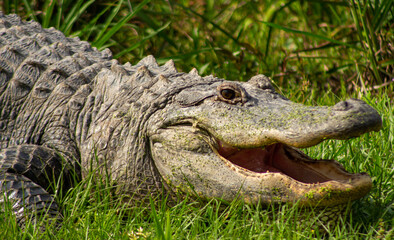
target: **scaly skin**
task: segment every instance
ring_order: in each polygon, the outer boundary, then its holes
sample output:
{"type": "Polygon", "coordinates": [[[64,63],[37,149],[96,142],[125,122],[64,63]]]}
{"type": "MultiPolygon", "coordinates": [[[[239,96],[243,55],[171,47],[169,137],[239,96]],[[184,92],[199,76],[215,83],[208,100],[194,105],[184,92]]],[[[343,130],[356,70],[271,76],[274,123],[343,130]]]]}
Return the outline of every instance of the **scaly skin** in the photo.
{"type": "Polygon", "coordinates": [[[381,119],[376,110],[359,100],[350,99],[330,107],[310,107],[294,103],[277,93],[272,86],[269,79],[262,75],[257,75],[245,83],[229,81],[210,76],[200,77],[195,69],[188,73],[179,73],[171,60],[161,67],[150,55],[134,66],[128,63],[123,66],[113,59],[109,50],[100,52],[76,38],[71,39],[54,29],[42,29],[36,22],[23,22],[15,15],[4,16],[0,13],[0,171],[1,201],[5,201],[4,196],[15,202],[12,206],[22,226],[29,213],[43,214],[46,210],[50,216],[58,216],[58,208],[53,198],[55,182],[63,181],[63,192],[73,185],[73,180],[83,178],[91,166],[92,158],[97,157],[92,164],[105,172],[109,172],[119,194],[137,199],[156,194],[172,194],[178,191],[198,194],[203,198],[218,198],[230,201],[238,197],[251,204],[290,203],[298,202],[306,206],[330,207],[337,212],[342,206],[367,194],[371,187],[371,178],[366,174],[351,174],[345,171],[341,165],[332,160],[313,160],[295,148],[313,146],[326,139],[345,139],[358,136],[366,132],[381,129],[381,119]]]}

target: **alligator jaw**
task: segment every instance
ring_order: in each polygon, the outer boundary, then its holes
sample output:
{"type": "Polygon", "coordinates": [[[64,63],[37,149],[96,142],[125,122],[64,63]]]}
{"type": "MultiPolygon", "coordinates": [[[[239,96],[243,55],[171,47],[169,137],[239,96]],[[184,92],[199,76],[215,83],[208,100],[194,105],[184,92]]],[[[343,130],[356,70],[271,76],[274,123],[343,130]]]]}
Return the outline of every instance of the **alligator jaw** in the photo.
{"type": "Polygon", "coordinates": [[[243,170],[243,171],[262,174],[269,173],[273,173],[285,175],[299,182],[309,184],[318,184],[330,181],[347,181],[360,174],[352,174],[346,171],[339,163],[334,160],[317,160],[311,158],[298,149],[282,143],[277,143],[259,148],[249,148],[241,149],[233,147],[221,141],[217,140],[217,145],[212,149],[217,153],[219,157],[230,165],[234,166],[243,170]]]}
{"type": "MultiPolygon", "coordinates": [[[[256,185],[259,181],[270,182],[272,187],[280,192],[278,196],[279,201],[275,201],[275,197],[267,202],[297,202],[301,205],[326,207],[349,203],[347,202],[356,200],[366,195],[372,189],[372,180],[367,173],[350,173],[345,170],[341,164],[334,160],[321,160],[313,159],[297,148],[281,143],[275,143],[264,147],[256,148],[245,148],[241,149],[233,147],[218,140],[216,146],[211,148],[221,160],[237,175],[244,175],[246,180],[252,182],[256,185]]],[[[251,203],[261,202],[254,196],[255,190],[246,190],[242,193],[245,201],[251,203]]]]}

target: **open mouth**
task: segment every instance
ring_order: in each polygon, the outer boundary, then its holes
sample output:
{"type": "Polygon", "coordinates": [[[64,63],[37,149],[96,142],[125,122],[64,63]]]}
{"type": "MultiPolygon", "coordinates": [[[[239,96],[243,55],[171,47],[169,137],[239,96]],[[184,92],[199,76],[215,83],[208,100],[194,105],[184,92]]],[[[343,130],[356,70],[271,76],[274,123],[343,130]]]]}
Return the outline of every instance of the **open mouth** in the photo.
{"type": "Polygon", "coordinates": [[[269,145],[264,148],[250,148],[242,149],[236,148],[218,140],[217,143],[217,151],[221,158],[232,163],[234,165],[243,169],[257,173],[279,173],[288,176],[297,181],[308,184],[315,184],[322,183],[333,180],[338,181],[346,181],[352,178],[355,174],[348,173],[339,163],[333,160],[316,160],[311,158],[298,149],[282,143],[277,143],[269,145]]]}

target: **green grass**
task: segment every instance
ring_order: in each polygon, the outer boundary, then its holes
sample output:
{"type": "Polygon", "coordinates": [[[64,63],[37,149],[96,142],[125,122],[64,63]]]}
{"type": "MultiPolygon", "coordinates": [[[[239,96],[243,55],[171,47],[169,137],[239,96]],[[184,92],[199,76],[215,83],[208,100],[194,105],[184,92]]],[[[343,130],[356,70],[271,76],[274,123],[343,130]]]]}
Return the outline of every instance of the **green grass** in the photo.
{"type": "Polygon", "coordinates": [[[188,71],[195,66],[201,74],[213,74],[227,79],[246,80],[257,73],[263,73],[271,77],[282,87],[289,87],[293,84],[309,84],[322,91],[358,91],[364,93],[378,89],[384,89],[392,94],[394,87],[394,63],[392,43],[394,39],[393,14],[393,0],[335,1],[312,0],[306,1],[237,1],[233,0],[171,1],[148,0],[130,1],[125,0],[113,1],[99,0],[81,1],[61,0],[57,1],[47,0],[4,0],[1,6],[5,13],[15,12],[25,18],[38,20],[46,27],[53,26],[70,36],[77,36],[90,42],[100,49],[110,47],[115,57],[124,62],[129,61],[135,63],[148,54],[154,55],[161,63],[169,59],[176,61],[179,70],[188,71]]]}
{"type": "MultiPolygon", "coordinates": [[[[49,1],[3,0],[0,6],[5,13],[17,13],[25,19],[35,19],[47,27],[53,26],[70,36],[77,36],[100,49],[109,47],[120,61],[135,63],[144,56],[152,53],[162,63],[169,59],[174,59],[178,68],[184,72],[196,67],[201,74],[214,74],[219,77],[243,81],[258,73],[263,73],[273,78],[279,90],[291,100],[309,105],[330,105],[350,97],[361,98],[377,109],[383,118],[383,129],[379,132],[365,134],[359,138],[343,141],[327,141],[305,151],[314,158],[333,158],[339,161],[351,172],[367,172],[372,176],[374,187],[369,195],[354,203],[349,216],[330,228],[326,237],[332,239],[393,239],[394,199],[394,109],[393,92],[394,88],[393,27],[393,0],[311,1],[212,1],[166,1],[150,0],[138,1],[72,0],[49,1]]],[[[85,180],[60,199],[64,221],[62,226],[56,233],[51,227],[43,233],[31,223],[24,232],[19,230],[10,211],[0,212],[0,233],[4,239],[217,239],[312,239],[321,237],[318,232],[297,224],[300,209],[288,206],[263,208],[259,206],[248,206],[236,201],[228,205],[216,200],[205,203],[197,203],[191,200],[180,202],[172,207],[168,207],[165,199],[131,207],[124,205],[111,195],[111,190],[104,179],[92,172],[85,180]]]]}

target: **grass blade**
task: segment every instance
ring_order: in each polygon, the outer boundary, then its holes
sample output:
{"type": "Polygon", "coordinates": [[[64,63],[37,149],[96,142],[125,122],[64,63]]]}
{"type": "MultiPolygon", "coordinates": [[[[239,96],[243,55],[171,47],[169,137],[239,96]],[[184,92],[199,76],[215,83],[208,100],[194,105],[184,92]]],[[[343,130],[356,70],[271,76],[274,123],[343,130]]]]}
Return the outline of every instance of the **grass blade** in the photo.
{"type": "Polygon", "coordinates": [[[47,1],[47,5],[46,3],[44,18],[42,24],[43,28],[47,28],[50,27],[50,20],[51,20],[54,8],[54,7],[56,4],[56,2],[54,1],[47,1]]]}
{"type": "Polygon", "coordinates": [[[364,8],[362,12],[360,1],[356,0],[356,2],[353,0],[353,4],[355,9],[356,9],[356,14],[358,14],[360,20],[361,20],[363,35],[360,35],[364,38],[360,38],[360,41],[364,40],[368,45],[367,48],[368,59],[369,59],[372,66],[372,71],[379,85],[380,84],[383,83],[382,82],[377,66],[374,48],[376,45],[376,40],[374,40],[375,36],[374,37],[375,32],[371,29],[368,19],[368,18],[365,13],[366,13],[367,9],[364,5],[364,8]]]}
{"type": "Polygon", "coordinates": [[[107,18],[103,26],[100,31],[97,35],[93,42],[93,44],[94,44],[102,38],[102,37],[105,33],[108,28],[111,24],[114,18],[118,13],[122,5],[123,1],[124,0],[121,0],[117,5],[111,12],[111,13],[107,18]]]}
{"type": "MultiPolygon", "coordinates": [[[[144,22],[152,28],[155,30],[153,31],[158,31],[160,25],[157,24],[152,20],[150,16],[148,16],[142,12],[139,12],[138,15],[144,22]]],[[[159,36],[163,38],[167,42],[171,45],[176,48],[178,47],[174,41],[164,33],[164,34],[159,32],[159,36]]]]}
{"type": "Polygon", "coordinates": [[[97,0],[91,0],[87,2],[82,5],[82,3],[85,1],[81,0],[74,6],[72,10],[67,16],[67,18],[66,18],[62,28],[61,28],[63,33],[64,33],[67,35],[69,35],[72,27],[73,25],[76,21],[89,6],[97,0]]]}
{"type": "Polygon", "coordinates": [[[113,28],[104,35],[97,41],[93,44],[99,49],[102,49],[102,47],[114,34],[136,14],[141,10],[143,6],[144,6],[151,1],[149,0],[145,0],[139,4],[134,10],[134,11],[130,13],[122,19],[122,20],[115,24],[113,28]]]}
{"type": "Polygon", "coordinates": [[[170,22],[169,22],[164,25],[164,26],[160,28],[156,31],[134,44],[128,48],[124,50],[123,50],[114,56],[114,58],[118,58],[124,55],[125,54],[130,52],[138,47],[146,41],[155,36],[165,29],[170,25],[170,22]]]}
{"type": "MultiPolygon", "coordinates": [[[[385,22],[389,20],[388,15],[389,11],[393,9],[392,8],[394,3],[394,1],[390,0],[385,0],[387,1],[382,1],[381,4],[375,11],[374,17],[372,25],[375,30],[376,31],[380,30],[380,29],[385,22]]],[[[376,1],[376,3],[377,5],[379,1],[376,1]]]]}
{"type": "Polygon", "coordinates": [[[156,59],[159,64],[163,64],[166,62],[171,59],[176,62],[177,61],[179,61],[190,58],[200,53],[212,51],[219,51],[222,49],[218,48],[214,48],[210,47],[212,48],[204,48],[196,50],[181,54],[167,57],[161,58],[156,59]]]}
{"type": "MultiPolygon", "coordinates": [[[[274,22],[278,14],[279,13],[292,4],[295,0],[291,0],[282,6],[277,10],[273,13],[271,20],[271,22],[274,22]]],[[[267,39],[265,51],[265,56],[268,56],[272,33],[273,28],[270,25],[269,27],[267,39]]]]}
{"type": "Polygon", "coordinates": [[[188,8],[180,4],[177,5],[184,9],[190,12],[199,17],[205,21],[208,22],[217,29],[229,38],[239,45],[242,46],[242,45],[238,40],[238,39],[232,36],[232,34],[225,30],[217,24],[209,19],[193,10],[194,9],[188,8]]]}
{"type": "Polygon", "coordinates": [[[262,21],[259,22],[263,22],[262,23],[274,28],[282,30],[286,32],[297,34],[301,34],[306,36],[315,38],[328,41],[339,45],[345,46],[356,49],[360,51],[365,51],[353,45],[339,41],[323,36],[308,32],[299,30],[293,29],[279,25],[274,23],[262,21]]]}
{"type": "Polygon", "coordinates": [[[157,239],[165,239],[165,236],[162,225],[158,218],[156,210],[155,205],[152,198],[149,198],[150,202],[151,211],[151,215],[153,218],[153,220],[158,237],[157,239]]]}
{"type": "Polygon", "coordinates": [[[25,0],[23,0],[23,2],[25,6],[27,11],[27,15],[31,17],[34,21],[38,21],[37,17],[36,17],[32,8],[29,1],[25,0]]]}
{"type": "MultiPolygon", "coordinates": [[[[82,30],[74,32],[71,36],[78,36],[82,38],[83,35],[83,39],[88,40],[90,36],[94,29],[94,27],[101,16],[108,11],[111,7],[112,6],[108,6],[98,14],[97,15],[97,16],[90,21],[89,22],[82,30]]],[[[101,28],[100,34],[103,30],[101,28]]]]}

